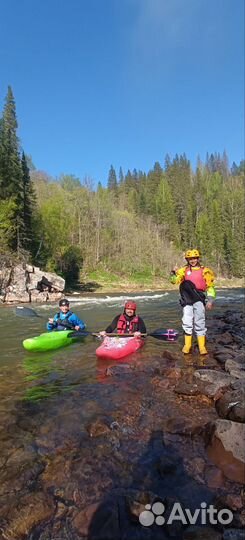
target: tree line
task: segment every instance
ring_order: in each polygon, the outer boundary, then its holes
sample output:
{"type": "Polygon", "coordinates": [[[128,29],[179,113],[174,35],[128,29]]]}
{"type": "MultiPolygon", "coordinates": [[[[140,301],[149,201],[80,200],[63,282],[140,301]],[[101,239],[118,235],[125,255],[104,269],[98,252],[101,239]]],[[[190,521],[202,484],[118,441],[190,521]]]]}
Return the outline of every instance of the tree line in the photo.
{"type": "Polygon", "coordinates": [[[90,178],[80,179],[71,174],[62,175],[57,179],[50,178],[45,172],[36,170],[31,159],[22,149],[17,133],[17,120],[14,96],[9,86],[0,123],[0,255],[7,257],[17,257],[61,274],[71,282],[78,279],[81,270],[85,273],[98,269],[129,275],[136,274],[159,276],[167,275],[172,265],[182,261],[184,250],[191,246],[199,248],[206,263],[211,264],[219,275],[242,277],[244,265],[244,161],[229,167],[228,158],[225,152],[221,155],[215,152],[207,155],[204,164],[198,157],[195,171],[185,154],[166,157],[162,167],[158,161],[149,172],[134,169],[124,173],[121,167],[118,173],[112,164],[109,171],[107,186],[103,187],[100,181],[96,187],[90,178]]]}

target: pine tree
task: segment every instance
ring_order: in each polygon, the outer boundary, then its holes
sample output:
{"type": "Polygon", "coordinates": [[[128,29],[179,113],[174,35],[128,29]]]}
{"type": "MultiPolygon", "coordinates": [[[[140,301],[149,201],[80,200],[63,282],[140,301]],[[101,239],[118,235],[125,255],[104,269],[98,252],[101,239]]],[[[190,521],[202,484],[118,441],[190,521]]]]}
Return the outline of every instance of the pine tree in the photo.
{"type": "Polygon", "coordinates": [[[36,196],[34,190],[33,184],[30,177],[29,169],[27,165],[26,158],[23,151],[21,164],[22,168],[22,188],[17,198],[18,204],[18,208],[20,217],[19,238],[20,244],[22,248],[28,251],[32,251],[33,244],[34,238],[34,224],[33,215],[36,203],[36,196]]]}
{"type": "Polygon", "coordinates": [[[21,162],[19,152],[19,141],[17,135],[17,131],[18,123],[17,125],[15,102],[11,88],[9,85],[3,114],[1,130],[1,145],[2,149],[1,154],[1,177],[0,194],[1,198],[6,199],[11,197],[15,197],[18,195],[20,188],[22,172],[21,171],[21,162]]]}
{"type": "Polygon", "coordinates": [[[111,190],[116,191],[117,189],[117,179],[116,172],[113,166],[111,165],[109,172],[108,179],[108,189],[111,190]]]}
{"type": "Polygon", "coordinates": [[[120,165],[119,172],[119,177],[118,175],[119,179],[119,184],[122,184],[124,181],[124,176],[123,171],[121,166],[120,165]]]}

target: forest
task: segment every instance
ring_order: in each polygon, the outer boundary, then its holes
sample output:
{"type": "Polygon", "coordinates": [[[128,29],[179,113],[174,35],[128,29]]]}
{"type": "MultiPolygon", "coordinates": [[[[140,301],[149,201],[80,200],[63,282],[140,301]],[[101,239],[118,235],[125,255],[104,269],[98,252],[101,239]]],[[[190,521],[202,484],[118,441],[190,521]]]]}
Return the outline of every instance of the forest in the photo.
{"type": "Polygon", "coordinates": [[[72,283],[94,271],[114,273],[120,281],[120,276],[168,276],[171,267],[178,262],[183,262],[183,252],[191,246],[200,249],[205,264],[212,266],[218,276],[242,277],[244,272],[244,183],[245,161],[230,166],[227,153],[207,153],[204,164],[199,157],[194,171],[186,154],[164,157],[162,165],[157,160],[150,171],[135,170],[117,171],[111,164],[106,186],[87,177],[81,179],[72,174],[63,174],[54,179],[44,171],[37,170],[28,153],[23,150],[18,135],[18,126],[15,101],[11,87],[9,86],[0,121],[0,260],[21,260],[30,262],[44,269],[57,272],[72,283]]]}

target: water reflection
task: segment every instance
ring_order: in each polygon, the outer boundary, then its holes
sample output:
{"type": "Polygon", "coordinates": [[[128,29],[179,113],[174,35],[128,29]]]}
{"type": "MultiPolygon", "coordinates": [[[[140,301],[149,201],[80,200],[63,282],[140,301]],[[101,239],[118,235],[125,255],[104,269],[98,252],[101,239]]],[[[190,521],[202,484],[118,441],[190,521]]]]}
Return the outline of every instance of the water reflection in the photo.
{"type": "Polygon", "coordinates": [[[64,385],[65,371],[62,365],[56,366],[54,360],[56,354],[44,353],[41,355],[26,355],[23,359],[23,366],[25,374],[24,379],[26,382],[31,383],[31,386],[28,385],[23,396],[24,401],[37,401],[41,399],[50,397],[61,392],[64,385]]]}

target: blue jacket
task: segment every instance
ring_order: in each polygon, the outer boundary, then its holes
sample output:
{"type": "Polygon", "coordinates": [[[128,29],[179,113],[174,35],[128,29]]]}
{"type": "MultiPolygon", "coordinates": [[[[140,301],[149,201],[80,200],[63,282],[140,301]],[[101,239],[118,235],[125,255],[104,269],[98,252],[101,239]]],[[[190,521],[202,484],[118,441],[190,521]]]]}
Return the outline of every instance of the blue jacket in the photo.
{"type": "Polygon", "coordinates": [[[72,327],[79,326],[80,330],[84,330],[86,326],[84,322],[78,318],[75,314],[70,311],[68,313],[64,314],[62,312],[56,313],[53,319],[55,321],[52,323],[47,322],[47,329],[50,331],[55,329],[60,330],[70,329],[70,325],[72,325],[72,327]],[[59,324],[59,321],[63,321],[69,323],[69,327],[64,325],[59,324]]]}

